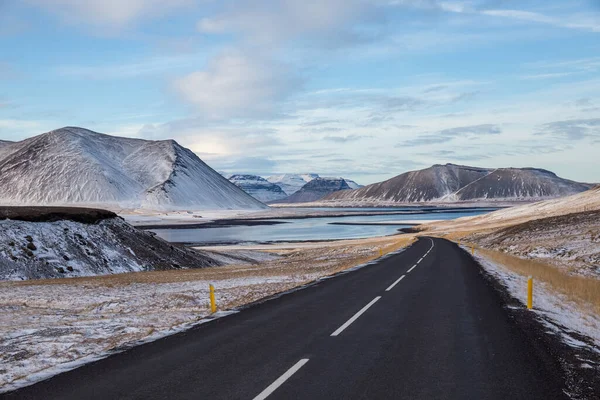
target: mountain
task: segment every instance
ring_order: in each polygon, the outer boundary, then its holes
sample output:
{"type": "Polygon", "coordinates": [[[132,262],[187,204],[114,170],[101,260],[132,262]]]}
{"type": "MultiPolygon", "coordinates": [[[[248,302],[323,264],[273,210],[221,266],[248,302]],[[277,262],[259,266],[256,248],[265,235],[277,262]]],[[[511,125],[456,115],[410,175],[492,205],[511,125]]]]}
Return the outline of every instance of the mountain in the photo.
{"type": "Polygon", "coordinates": [[[93,205],[108,208],[139,208],[156,210],[197,209],[261,209],[267,207],[237,187],[208,166],[192,152],[172,140],[156,141],[115,137],[76,127],[66,127],[18,142],[0,145],[0,205],[93,205]]]}
{"type": "Polygon", "coordinates": [[[290,196],[275,203],[300,203],[316,201],[321,199],[328,194],[342,190],[352,190],[344,178],[315,178],[302,187],[302,188],[290,196]]]}
{"type": "Polygon", "coordinates": [[[364,186],[362,185],[361,185],[352,180],[343,178],[351,189],[358,189],[364,186]]]}
{"type": "Polygon", "coordinates": [[[288,195],[277,185],[268,181],[260,176],[252,175],[233,175],[229,177],[229,181],[233,183],[240,188],[255,198],[263,202],[268,202],[283,199],[288,195]]]}
{"type": "Polygon", "coordinates": [[[507,168],[491,169],[447,164],[445,165],[435,165],[426,169],[408,172],[382,182],[366,186],[360,189],[330,194],[322,200],[327,201],[366,203],[390,202],[395,203],[409,203],[439,201],[444,202],[485,200],[490,201],[533,201],[570,195],[587,190],[592,186],[560,178],[550,171],[532,168],[507,168]]]}
{"type": "Polygon", "coordinates": [[[293,194],[299,190],[305,185],[312,180],[319,177],[319,174],[310,173],[306,174],[288,174],[276,175],[265,178],[270,182],[279,186],[288,196],[293,194]]]}

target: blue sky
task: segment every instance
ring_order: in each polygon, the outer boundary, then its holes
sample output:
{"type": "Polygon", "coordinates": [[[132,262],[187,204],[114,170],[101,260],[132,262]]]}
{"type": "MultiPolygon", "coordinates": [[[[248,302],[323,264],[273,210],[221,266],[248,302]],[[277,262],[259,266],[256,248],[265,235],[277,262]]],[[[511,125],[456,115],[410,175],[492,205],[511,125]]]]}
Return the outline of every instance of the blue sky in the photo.
{"type": "Polygon", "coordinates": [[[446,162],[489,167],[542,167],[574,180],[600,183],[600,0],[503,1],[369,0],[128,0],[0,0],[0,140],[19,140],[64,126],[80,126],[103,133],[151,139],[175,138],[216,169],[225,172],[262,174],[309,172],[352,178],[366,185],[406,171],[446,162]]]}

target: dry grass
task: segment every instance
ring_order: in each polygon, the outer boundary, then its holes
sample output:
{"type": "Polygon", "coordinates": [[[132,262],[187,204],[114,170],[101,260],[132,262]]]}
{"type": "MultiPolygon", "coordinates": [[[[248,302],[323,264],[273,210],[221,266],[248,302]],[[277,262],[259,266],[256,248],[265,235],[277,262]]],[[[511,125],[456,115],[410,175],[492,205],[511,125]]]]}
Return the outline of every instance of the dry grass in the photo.
{"type": "Polygon", "coordinates": [[[523,276],[532,276],[535,280],[539,280],[550,285],[553,289],[579,304],[587,308],[592,308],[596,314],[600,314],[600,280],[592,278],[573,275],[550,264],[535,260],[524,259],[508,254],[492,250],[477,248],[477,252],[481,253],[484,257],[510,270],[523,276]]]}

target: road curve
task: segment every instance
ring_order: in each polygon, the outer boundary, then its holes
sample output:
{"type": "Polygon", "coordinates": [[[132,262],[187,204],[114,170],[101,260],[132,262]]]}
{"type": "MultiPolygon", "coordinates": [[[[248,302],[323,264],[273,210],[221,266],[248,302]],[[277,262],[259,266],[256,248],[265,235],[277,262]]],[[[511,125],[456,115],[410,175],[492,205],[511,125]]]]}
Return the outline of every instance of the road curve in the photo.
{"type": "Polygon", "coordinates": [[[364,268],[251,307],[241,312],[56,376],[48,380],[0,397],[9,399],[380,399],[565,399],[558,362],[511,319],[499,295],[480,272],[480,268],[469,255],[447,240],[424,238],[401,253],[364,268]]]}

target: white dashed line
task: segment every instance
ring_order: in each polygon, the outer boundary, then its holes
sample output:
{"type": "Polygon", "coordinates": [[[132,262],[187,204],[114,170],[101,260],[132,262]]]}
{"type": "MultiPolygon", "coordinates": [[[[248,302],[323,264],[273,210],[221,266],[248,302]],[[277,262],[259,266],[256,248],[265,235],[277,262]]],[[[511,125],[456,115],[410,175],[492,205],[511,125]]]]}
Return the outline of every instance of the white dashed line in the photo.
{"type": "Polygon", "coordinates": [[[402,275],[402,276],[386,289],[386,291],[391,291],[401,280],[405,278],[405,275],[402,275]]]}
{"type": "Polygon", "coordinates": [[[262,392],[253,399],[256,400],[264,400],[270,395],[294,374],[303,366],[310,360],[308,359],[303,359],[298,362],[275,381],[262,392]]]}
{"type": "Polygon", "coordinates": [[[330,336],[334,337],[339,335],[341,333],[349,326],[355,321],[374,304],[380,299],[381,299],[381,296],[378,296],[368,304],[359,311],[351,318],[333,333],[330,336]]]}
{"type": "Polygon", "coordinates": [[[407,272],[408,273],[409,273],[416,268],[418,264],[416,264],[410,268],[407,272]]]}

